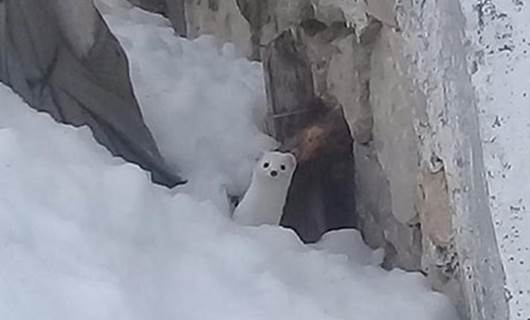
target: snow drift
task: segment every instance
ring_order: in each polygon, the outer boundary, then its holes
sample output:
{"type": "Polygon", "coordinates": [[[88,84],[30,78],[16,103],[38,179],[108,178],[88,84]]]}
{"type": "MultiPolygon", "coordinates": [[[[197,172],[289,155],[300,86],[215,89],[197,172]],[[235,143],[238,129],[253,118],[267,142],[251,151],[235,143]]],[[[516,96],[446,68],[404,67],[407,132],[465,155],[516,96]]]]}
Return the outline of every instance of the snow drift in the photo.
{"type": "Polygon", "coordinates": [[[398,271],[388,272],[365,263],[363,252],[359,257],[315,251],[303,245],[293,232],[279,227],[244,228],[236,225],[212,205],[185,195],[172,196],[167,189],[153,185],[144,171],[109,154],[104,148],[95,143],[88,128],[77,129],[54,123],[47,115],[36,113],[5,87],[0,87],[0,98],[3,103],[0,120],[0,276],[0,318],[8,320],[43,319],[272,319],[387,319],[397,317],[404,319],[452,319],[452,309],[444,297],[430,291],[421,276],[398,271]]]}
{"type": "Polygon", "coordinates": [[[259,124],[264,123],[266,98],[261,64],[248,62],[245,58],[239,55],[233,45],[229,44],[219,48],[213,36],[203,36],[193,42],[176,37],[169,21],[160,16],[132,7],[126,2],[114,0],[98,3],[109,26],[124,48],[129,58],[133,85],[147,124],[153,134],[161,152],[169,164],[191,182],[184,188],[195,196],[214,201],[219,208],[228,209],[226,194],[241,196],[249,184],[254,163],[261,153],[270,150],[276,146],[275,140],[263,133],[259,124]]]}

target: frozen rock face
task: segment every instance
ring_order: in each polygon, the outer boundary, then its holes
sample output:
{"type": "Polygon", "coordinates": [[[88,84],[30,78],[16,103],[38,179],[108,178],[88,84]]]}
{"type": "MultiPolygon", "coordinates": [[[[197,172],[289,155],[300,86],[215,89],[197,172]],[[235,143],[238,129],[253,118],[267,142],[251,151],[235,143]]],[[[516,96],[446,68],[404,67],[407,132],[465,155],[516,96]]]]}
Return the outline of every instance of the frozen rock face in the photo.
{"type": "Polygon", "coordinates": [[[108,148],[111,152],[139,165],[153,173],[153,178],[158,182],[172,186],[181,181],[176,174],[167,168],[148,129],[145,125],[129,81],[127,58],[117,41],[109,31],[90,0],[3,0],[0,5],[0,80],[14,89],[32,107],[50,113],[56,120],[76,126],[88,125],[92,130],[97,140],[108,148]]]}
{"type": "MultiPolygon", "coordinates": [[[[226,0],[235,3],[248,23],[238,34],[250,33],[249,38],[237,39],[237,43],[251,43],[250,58],[263,60],[265,64],[272,134],[289,145],[291,136],[312,137],[329,148],[331,156],[345,175],[339,184],[345,193],[335,192],[335,199],[352,196],[352,201],[338,222],[357,226],[370,246],[385,248],[384,266],[424,271],[434,288],[449,294],[464,316],[473,319],[507,319],[507,304],[503,295],[504,273],[500,260],[489,208],[477,111],[477,99],[474,93],[468,59],[468,40],[464,35],[467,29],[460,1],[396,3],[392,0],[345,1],[335,0],[296,1],[292,0],[226,0]],[[330,123],[335,130],[331,139],[324,139],[318,132],[330,132],[323,123],[330,123]],[[333,114],[334,107],[341,110],[336,120],[322,120],[322,114],[333,114]],[[349,126],[342,132],[339,118],[349,126]],[[355,187],[349,194],[346,185],[355,187]],[[310,129],[316,123],[317,130],[310,129]]],[[[303,222],[316,217],[309,239],[323,231],[336,216],[322,199],[332,199],[324,190],[317,190],[309,181],[319,179],[312,175],[298,187],[293,183],[293,195],[305,188],[305,197],[291,197],[291,205],[299,210],[310,208],[308,215],[290,216],[287,209],[283,223],[306,230],[303,222]]],[[[213,32],[225,39],[226,26],[218,23],[213,32]]],[[[203,6],[201,15],[215,14],[215,10],[203,6]]],[[[188,25],[201,24],[192,16],[188,16],[188,25]]]]}
{"type": "Polygon", "coordinates": [[[396,70],[396,63],[391,50],[388,37],[392,37],[392,31],[385,27],[377,40],[371,57],[369,103],[373,112],[374,123],[373,130],[373,145],[378,154],[379,161],[388,178],[390,190],[392,197],[392,211],[396,219],[403,225],[413,221],[417,214],[415,209],[418,162],[417,139],[414,129],[413,122],[414,118],[410,94],[404,85],[398,70],[396,70]]]}
{"type": "Polygon", "coordinates": [[[166,0],[166,14],[170,20],[177,34],[181,36],[187,36],[187,22],[185,10],[185,0],[166,0]]]}

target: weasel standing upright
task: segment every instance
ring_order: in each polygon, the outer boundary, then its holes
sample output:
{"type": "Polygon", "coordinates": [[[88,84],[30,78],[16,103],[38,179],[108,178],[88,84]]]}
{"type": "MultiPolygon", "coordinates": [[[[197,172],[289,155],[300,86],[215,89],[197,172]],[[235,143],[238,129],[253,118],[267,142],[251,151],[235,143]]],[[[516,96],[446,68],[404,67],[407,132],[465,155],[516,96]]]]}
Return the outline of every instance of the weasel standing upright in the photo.
{"type": "Polygon", "coordinates": [[[245,225],[257,226],[263,224],[278,225],[281,219],[290,183],[297,164],[296,159],[291,153],[271,152],[267,152],[261,159],[254,168],[251,184],[242,200],[235,209],[233,217],[236,222],[245,225]]]}

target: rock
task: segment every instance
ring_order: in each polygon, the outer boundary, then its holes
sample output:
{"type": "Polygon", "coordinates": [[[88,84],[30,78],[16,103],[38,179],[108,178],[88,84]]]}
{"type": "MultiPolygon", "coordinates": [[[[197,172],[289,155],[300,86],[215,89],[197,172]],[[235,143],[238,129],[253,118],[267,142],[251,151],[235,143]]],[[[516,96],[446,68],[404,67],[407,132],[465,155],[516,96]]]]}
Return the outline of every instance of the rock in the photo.
{"type": "Polygon", "coordinates": [[[359,36],[363,31],[370,23],[366,12],[364,3],[362,1],[354,0],[311,0],[316,11],[315,18],[329,24],[335,22],[342,22],[356,31],[359,36]]]}
{"type": "Polygon", "coordinates": [[[354,143],[355,167],[355,194],[358,223],[358,227],[368,245],[373,248],[384,248],[386,254],[383,265],[387,269],[398,267],[407,270],[416,271],[421,269],[422,241],[420,225],[416,223],[402,224],[396,219],[392,211],[392,194],[388,178],[378,160],[377,153],[371,144],[362,144],[354,143]]]}
{"type": "Polygon", "coordinates": [[[411,221],[417,216],[416,207],[416,194],[418,170],[418,160],[417,139],[413,124],[414,118],[409,93],[403,85],[402,74],[397,70],[388,39],[391,35],[392,31],[387,28],[383,28],[381,35],[375,44],[371,58],[370,77],[370,103],[373,114],[374,124],[373,130],[374,146],[377,152],[379,161],[389,181],[390,186],[392,209],[393,214],[399,222],[405,225],[411,221]]]}
{"type": "Polygon", "coordinates": [[[4,41],[0,42],[1,81],[14,89],[29,105],[38,110],[47,112],[58,121],[78,126],[87,125],[91,128],[96,139],[113,153],[139,165],[152,173],[154,180],[165,185],[173,186],[183,181],[174,173],[170,171],[161,157],[150,132],[144,123],[129,80],[128,63],[124,52],[99,15],[90,2],[80,2],[72,0],[5,0],[0,5],[5,13],[0,21],[0,30],[4,41]]]}
{"type": "MultiPolygon", "coordinates": [[[[167,8],[166,4],[166,0],[128,0],[130,3],[143,9],[149,11],[162,14],[166,12],[167,8]]],[[[167,1],[170,2],[172,1],[167,1]]]]}
{"type": "Polygon", "coordinates": [[[345,116],[348,123],[354,139],[357,143],[366,144],[372,140],[373,117],[369,99],[370,99],[369,81],[370,79],[370,58],[372,50],[370,45],[366,46],[359,43],[354,34],[350,34],[345,37],[341,37],[332,41],[328,45],[337,48],[329,58],[329,64],[327,74],[327,85],[330,93],[344,108],[345,116]]]}
{"type": "MultiPolygon", "coordinates": [[[[469,43],[465,36],[467,25],[459,1],[444,2],[401,3],[398,12],[399,31],[389,43],[397,69],[402,73],[402,83],[410,98],[410,104],[413,111],[415,132],[418,137],[418,164],[420,172],[443,173],[447,183],[447,190],[436,197],[430,197],[431,201],[443,201],[444,194],[448,195],[443,221],[451,221],[451,244],[436,243],[436,239],[447,238],[441,226],[421,228],[437,236],[426,238],[424,260],[431,260],[424,265],[439,265],[446,276],[445,283],[459,283],[459,291],[446,286],[442,288],[455,302],[463,317],[473,319],[508,319],[507,303],[504,294],[505,276],[497,246],[487,192],[479,126],[477,104],[479,100],[474,94],[468,60],[469,43]]],[[[441,272],[429,269],[430,280],[438,278],[441,272]]],[[[423,222],[440,223],[431,219],[423,222]]]]}
{"type": "Polygon", "coordinates": [[[185,8],[185,0],[165,0],[166,6],[166,14],[170,20],[175,30],[176,34],[183,37],[188,35],[187,22],[185,8]]]}

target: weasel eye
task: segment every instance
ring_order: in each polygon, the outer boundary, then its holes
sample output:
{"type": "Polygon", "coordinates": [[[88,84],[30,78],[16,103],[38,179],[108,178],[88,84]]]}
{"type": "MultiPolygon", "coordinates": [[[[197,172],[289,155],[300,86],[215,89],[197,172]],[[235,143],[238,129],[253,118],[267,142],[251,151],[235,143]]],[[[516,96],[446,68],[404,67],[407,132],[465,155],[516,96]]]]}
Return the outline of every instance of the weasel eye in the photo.
{"type": "Polygon", "coordinates": [[[286,168],[286,166],[282,164],[280,167],[280,168],[283,172],[286,168]]]}
{"type": "Polygon", "coordinates": [[[266,161],[263,165],[263,168],[268,168],[269,167],[269,163],[267,162],[266,161]]]}

